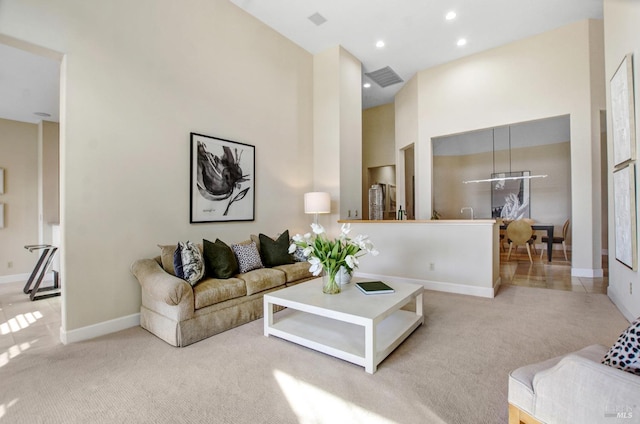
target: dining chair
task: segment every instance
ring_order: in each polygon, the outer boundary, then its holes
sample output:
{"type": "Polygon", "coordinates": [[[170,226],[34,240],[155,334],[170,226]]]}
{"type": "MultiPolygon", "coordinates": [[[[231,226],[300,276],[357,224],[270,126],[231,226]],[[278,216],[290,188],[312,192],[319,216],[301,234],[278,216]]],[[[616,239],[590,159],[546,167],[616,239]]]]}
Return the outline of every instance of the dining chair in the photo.
{"type": "MultiPolygon", "coordinates": [[[[566,248],[566,242],[568,231],[570,224],[570,219],[567,219],[563,225],[562,236],[558,237],[554,236],[552,240],[552,244],[562,244],[565,260],[569,261],[568,259],[566,248]]],[[[541,255],[540,257],[542,258],[545,249],[549,240],[547,236],[543,236],[541,239],[542,244],[541,255]]]]}
{"type": "Polygon", "coordinates": [[[533,228],[532,230],[531,224],[522,219],[513,221],[507,226],[506,235],[509,241],[509,249],[507,259],[508,261],[510,259],[511,251],[514,246],[523,245],[525,246],[531,263],[533,263],[530,246],[532,242],[533,228]]]}

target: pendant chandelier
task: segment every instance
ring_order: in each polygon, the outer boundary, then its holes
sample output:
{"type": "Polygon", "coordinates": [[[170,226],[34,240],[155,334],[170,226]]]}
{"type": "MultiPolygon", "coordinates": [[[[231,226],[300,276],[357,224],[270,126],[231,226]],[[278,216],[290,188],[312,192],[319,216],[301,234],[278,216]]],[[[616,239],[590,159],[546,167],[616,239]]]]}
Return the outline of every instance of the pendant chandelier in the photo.
{"type": "MultiPolygon", "coordinates": [[[[472,183],[493,182],[497,181],[516,180],[521,180],[539,178],[545,178],[548,176],[546,175],[530,175],[494,177],[486,179],[468,180],[462,182],[465,184],[472,183]]],[[[495,168],[495,128],[493,128],[492,131],[493,170],[493,175],[496,175],[495,168]]],[[[509,174],[513,173],[512,172],[511,167],[511,126],[508,127],[509,153],[509,174]]]]}

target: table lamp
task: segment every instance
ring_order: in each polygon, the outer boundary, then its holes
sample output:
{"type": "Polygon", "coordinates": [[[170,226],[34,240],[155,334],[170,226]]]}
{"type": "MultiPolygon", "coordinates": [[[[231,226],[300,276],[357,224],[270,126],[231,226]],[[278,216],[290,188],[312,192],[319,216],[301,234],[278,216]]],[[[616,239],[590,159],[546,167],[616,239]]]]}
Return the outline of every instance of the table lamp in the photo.
{"type": "Polygon", "coordinates": [[[318,218],[318,214],[323,213],[330,213],[330,194],[326,192],[309,192],[304,194],[304,212],[307,214],[315,214],[315,224],[317,224],[318,218]]]}

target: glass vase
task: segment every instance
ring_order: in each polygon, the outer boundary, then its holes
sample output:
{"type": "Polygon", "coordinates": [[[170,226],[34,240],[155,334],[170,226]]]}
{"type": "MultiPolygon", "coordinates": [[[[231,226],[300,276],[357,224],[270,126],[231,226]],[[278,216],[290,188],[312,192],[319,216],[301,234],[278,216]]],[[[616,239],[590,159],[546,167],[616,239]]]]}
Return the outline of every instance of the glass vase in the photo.
{"type": "Polygon", "coordinates": [[[336,276],[337,272],[332,272],[324,271],[322,276],[323,284],[323,293],[328,294],[337,294],[341,292],[341,287],[336,280],[336,276]]]}

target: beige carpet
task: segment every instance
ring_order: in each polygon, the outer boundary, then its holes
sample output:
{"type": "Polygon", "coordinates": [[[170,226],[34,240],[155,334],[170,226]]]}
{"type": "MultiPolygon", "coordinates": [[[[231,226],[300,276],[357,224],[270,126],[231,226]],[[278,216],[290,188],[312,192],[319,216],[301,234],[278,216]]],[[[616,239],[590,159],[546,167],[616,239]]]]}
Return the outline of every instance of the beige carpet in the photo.
{"type": "Polygon", "coordinates": [[[505,286],[494,300],[428,291],[424,300],[426,320],[405,342],[382,363],[374,375],[366,374],[362,368],[279,339],[262,335],[262,320],[256,321],[181,349],[170,346],[140,328],[134,328],[90,341],[57,347],[45,352],[19,354],[0,368],[0,423],[391,423],[507,423],[507,376],[509,371],[519,366],[576,350],[590,344],[611,345],[629,324],[605,295],[505,286]]]}

